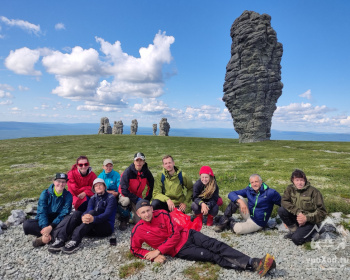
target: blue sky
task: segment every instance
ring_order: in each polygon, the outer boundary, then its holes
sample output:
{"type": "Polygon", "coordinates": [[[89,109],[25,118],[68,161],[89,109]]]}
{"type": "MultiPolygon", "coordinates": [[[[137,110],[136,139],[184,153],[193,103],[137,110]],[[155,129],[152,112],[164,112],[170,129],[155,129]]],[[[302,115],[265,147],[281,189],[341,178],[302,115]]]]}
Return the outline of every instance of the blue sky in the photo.
{"type": "Polygon", "coordinates": [[[295,131],[333,132],[350,133],[350,85],[349,68],[350,60],[349,1],[280,1],[234,1],[160,0],[62,1],[8,1],[0,0],[0,121],[52,122],[75,123],[99,123],[101,117],[108,117],[112,126],[114,121],[122,120],[125,125],[130,125],[132,119],[138,119],[139,126],[146,127],[159,122],[162,117],[167,117],[171,127],[180,128],[218,127],[229,128],[233,127],[232,119],[221,99],[226,67],[230,57],[231,42],[230,29],[233,22],[246,10],[269,14],[272,18],[271,23],[277,34],[278,41],[283,44],[282,71],[283,92],[272,120],[272,129],[295,131]]]}

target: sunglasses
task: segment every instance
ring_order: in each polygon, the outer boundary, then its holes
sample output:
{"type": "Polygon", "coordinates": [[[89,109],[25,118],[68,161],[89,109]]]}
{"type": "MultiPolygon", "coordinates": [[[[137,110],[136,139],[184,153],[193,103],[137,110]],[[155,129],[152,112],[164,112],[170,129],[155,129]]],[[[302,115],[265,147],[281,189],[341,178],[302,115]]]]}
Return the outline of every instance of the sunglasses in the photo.
{"type": "Polygon", "coordinates": [[[76,164],[80,167],[84,167],[82,166],[88,167],[89,165],[89,163],[86,163],[82,164],[76,164]]]}

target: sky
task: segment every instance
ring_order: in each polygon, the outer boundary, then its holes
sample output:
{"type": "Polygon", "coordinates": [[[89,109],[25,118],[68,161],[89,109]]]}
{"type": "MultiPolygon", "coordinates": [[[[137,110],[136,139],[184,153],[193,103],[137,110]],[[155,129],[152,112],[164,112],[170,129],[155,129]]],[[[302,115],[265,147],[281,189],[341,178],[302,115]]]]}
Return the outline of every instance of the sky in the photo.
{"type": "Polygon", "coordinates": [[[233,120],[222,99],[226,66],[230,59],[231,44],[230,29],[235,19],[246,10],[270,14],[272,28],[276,31],[278,42],[283,43],[282,70],[282,82],[284,86],[272,120],[272,129],[284,131],[350,133],[350,53],[349,49],[350,43],[350,1],[297,0],[293,1],[269,0],[246,0],[242,1],[228,0],[209,1],[205,0],[105,0],[95,1],[79,0],[69,1],[65,0],[55,1],[0,0],[0,121],[72,123],[99,123],[102,117],[108,117],[112,128],[114,121],[122,120],[125,125],[130,125],[132,119],[137,119],[140,127],[148,127],[166,117],[172,128],[233,128],[233,120]]]}

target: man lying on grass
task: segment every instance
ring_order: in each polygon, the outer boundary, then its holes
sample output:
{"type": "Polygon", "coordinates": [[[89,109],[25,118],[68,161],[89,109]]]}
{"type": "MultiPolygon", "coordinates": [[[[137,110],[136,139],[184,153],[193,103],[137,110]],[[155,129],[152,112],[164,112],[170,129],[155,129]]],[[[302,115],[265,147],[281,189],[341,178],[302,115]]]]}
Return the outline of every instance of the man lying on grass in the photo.
{"type": "Polygon", "coordinates": [[[209,262],[215,263],[225,268],[256,271],[262,276],[277,266],[276,265],[273,255],[267,254],[262,258],[252,258],[232,248],[226,244],[192,229],[188,230],[176,224],[167,211],[163,210],[156,210],[154,211],[148,200],[141,199],[136,205],[137,214],[141,219],[134,227],[132,231],[130,249],[131,253],[140,258],[150,260],[159,263],[164,263],[166,259],[165,255],[189,260],[209,262]],[[156,250],[150,251],[142,248],[143,242],[156,250]]]}

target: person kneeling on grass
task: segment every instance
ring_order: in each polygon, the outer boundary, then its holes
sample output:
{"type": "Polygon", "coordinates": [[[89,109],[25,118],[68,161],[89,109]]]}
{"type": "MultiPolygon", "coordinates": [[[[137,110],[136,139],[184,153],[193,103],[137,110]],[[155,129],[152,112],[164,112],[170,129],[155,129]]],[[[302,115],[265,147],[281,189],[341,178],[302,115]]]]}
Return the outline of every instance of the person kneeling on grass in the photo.
{"type": "Polygon", "coordinates": [[[159,263],[164,263],[166,259],[165,255],[195,261],[213,262],[225,268],[257,271],[261,277],[276,266],[273,255],[267,254],[262,258],[252,258],[232,248],[226,244],[192,229],[188,230],[176,224],[167,211],[163,210],[154,210],[149,201],[142,199],[136,203],[136,213],[141,219],[134,227],[132,231],[130,243],[130,252],[137,257],[159,263]],[[144,242],[155,250],[150,251],[141,247],[144,242]]]}
{"type": "Polygon", "coordinates": [[[55,179],[48,189],[45,189],[41,194],[39,199],[36,218],[24,221],[23,225],[24,233],[37,236],[37,238],[33,240],[33,246],[36,247],[42,246],[50,242],[57,228],[57,226],[64,218],[67,215],[71,212],[73,199],[71,193],[64,188],[67,184],[68,176],[64,173],[56,173],[55,179]]]}
{"type": "Polygon", "coordinates": [[[103,179],[99,178],[96,178],[93,183],[92,191],[95,193],[90,199],[87,208],[86,212],[75,211],[72,215],[66,218],[58,227],[56,237],[54,243],[49,246],[48,250],[53,253],[61,251],[68,254],[72,253],[79,249],[79,245],[81,242],[83,237],[87,235],[91,236],[104,237],[111,235],[114,231],[114,225],[117,206],[117,202],[113,195],[106,192],[106,186],[103,179]],[[71,241],[67,242],[71,236],[71,241]]]}
{"type": "Polygon", "coordinates": [[[219,208],[218,204],[219,196],[219,189],[216,182],[212,169],[208,166],[202,166],[199,172],[200,178],[193,186],[193,202],[191,208],[196,216],[199,217],[203,222],[203,215],[207,215],[207,226],[213,226],[213,218],[218,214],[219,208]]]}

